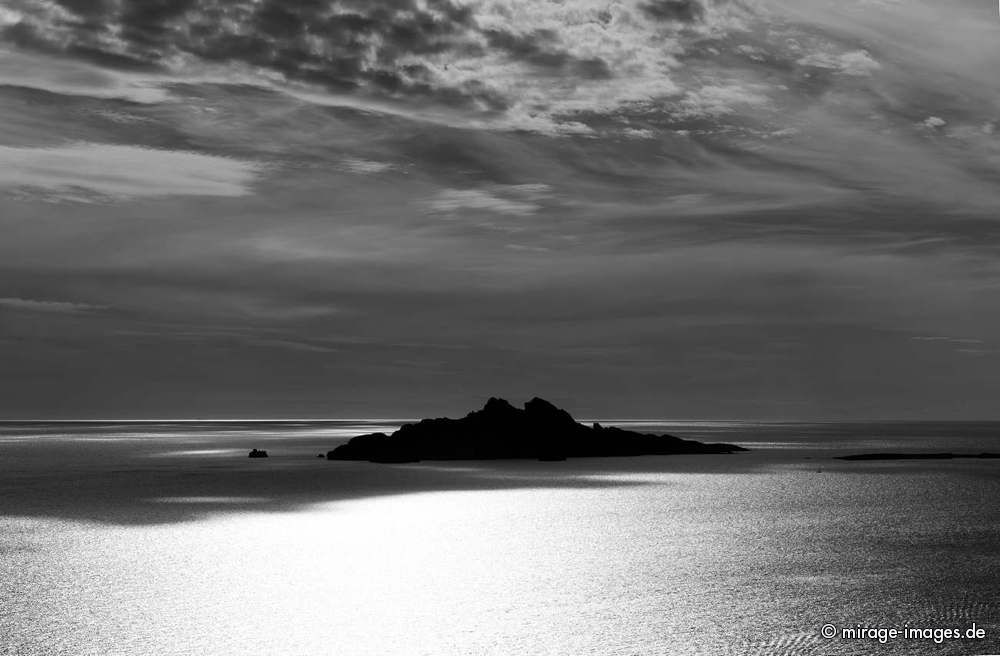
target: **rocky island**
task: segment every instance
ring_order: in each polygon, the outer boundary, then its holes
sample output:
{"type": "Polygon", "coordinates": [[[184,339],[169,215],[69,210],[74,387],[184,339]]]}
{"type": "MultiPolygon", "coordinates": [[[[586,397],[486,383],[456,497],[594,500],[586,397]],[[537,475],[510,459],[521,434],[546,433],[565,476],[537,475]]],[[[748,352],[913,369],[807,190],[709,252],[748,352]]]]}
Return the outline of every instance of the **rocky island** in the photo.
{"type": "Polygon", "coordinates": [[[361,460],[386,463],[416,462],[422,460],[473,460],[516,459],[563,460],[570,457],[583,457],[731,453],[747,450],[734,444],[704,443],[668,435],[645,434],[596,424],[588,426],[579,423],[567,412],[536,396],[519,409],[503,399],[490,398],[481,410],[471,412],[461,419],[435,418],[404,425],[390,435],[379,433],[360,435],[327,453],[328,460],[361,460]]]}

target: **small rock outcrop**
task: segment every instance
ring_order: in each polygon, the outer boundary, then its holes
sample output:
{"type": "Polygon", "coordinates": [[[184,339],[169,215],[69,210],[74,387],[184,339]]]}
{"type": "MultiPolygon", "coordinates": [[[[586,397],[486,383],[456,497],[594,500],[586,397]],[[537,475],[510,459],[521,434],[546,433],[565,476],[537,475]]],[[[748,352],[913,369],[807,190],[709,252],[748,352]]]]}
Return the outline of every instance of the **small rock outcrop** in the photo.
{"type": "Polygon", "coordinates": [[[460,419],[437,418],[404,425],[390,435],[379,433],[360,435],[327,453],[328,460],[362,460],[386,463],[399,463],[433,460],[531,459],[557,461],[572,457],[581,457],[731,453],[746,450],[731,444],[708,444],[667,435],[644,434],[598,424],[589,427],[576,422],[569,413],[536,396],[519,409],[500,398],[490,398],[483,408],[460,419]]]}
{"type": "Polygon", "coordinates": [[[266,450],[261,450],[254,448],[249,452],[248,457],[251,458],[267,458],[268,454],[266,450]]]}

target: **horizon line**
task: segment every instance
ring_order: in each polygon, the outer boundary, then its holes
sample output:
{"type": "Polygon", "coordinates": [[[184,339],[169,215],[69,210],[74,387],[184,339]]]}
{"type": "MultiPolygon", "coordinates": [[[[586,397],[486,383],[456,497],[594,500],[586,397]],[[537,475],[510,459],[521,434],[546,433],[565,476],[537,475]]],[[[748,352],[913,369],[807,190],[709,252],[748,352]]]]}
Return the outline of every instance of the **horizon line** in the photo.
{"type": "MultiPolygon", "coordinates": [[[[328,417],[314,417],[220,418],[64,418],[56,419],[34,418],[0,418],[0,424],[31,423],[197,423],[251,423],[329,422],[384,423],[416,422],[428,418],[402,417],[350,417],[346,418],[328,417]]],[[[638,423],[663,424],[720,423],[759,424],[842,423],[911,423],[916,422],[939,423],[1000,422],[1000,418],[980,418],[958,419],[934,418],[814,418],[780,419],[703,418],[625,418],[621,417],[601,418],[584,417],[573,419],[580,423],[638,423]]]]}

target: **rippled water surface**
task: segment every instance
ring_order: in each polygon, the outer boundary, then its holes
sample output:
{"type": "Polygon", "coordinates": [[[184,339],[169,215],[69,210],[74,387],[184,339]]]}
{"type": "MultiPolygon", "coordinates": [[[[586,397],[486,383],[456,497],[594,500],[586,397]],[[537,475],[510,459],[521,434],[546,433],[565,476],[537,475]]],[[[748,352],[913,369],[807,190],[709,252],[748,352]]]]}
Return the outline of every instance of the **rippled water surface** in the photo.
{"type": "Polygon", "coordinates": [[[316,457],[353,434],[393,427],[375,422],[5,424],[0,426],[0,624],[4,654],[318,654],[357,655],[532,654],[603,655],[722,654],[1000,654],[1000,460],[843,462],[833,455],[885,450],[1000,451],[1000,424],[746,424],[737,422],[635,423],[631,428],[748,445],[754,451],[732,455],[573,460],[561,463],[515,462],[395,465],[331,462],[316,457]],[[983,628],[987,637],[976,640],[897,639],[884,642],[820,637],[825,623],[841,627],[983,628]],[[270,451],[266,461],[245,458],[252,446],[270,451]]]}

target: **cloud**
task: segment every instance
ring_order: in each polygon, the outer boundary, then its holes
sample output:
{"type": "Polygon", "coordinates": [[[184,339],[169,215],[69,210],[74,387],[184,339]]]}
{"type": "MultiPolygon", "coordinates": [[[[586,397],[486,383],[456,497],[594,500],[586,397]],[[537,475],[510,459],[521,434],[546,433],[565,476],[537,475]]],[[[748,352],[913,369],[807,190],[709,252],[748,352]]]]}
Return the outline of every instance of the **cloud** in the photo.
{"type": "Polygon", "coordinates": [[[504,52],[512,58],[542,69],[547,69],[550,74],[577,76],[587,79],[611,79],[612,74],[606,61],[600,57],[581,59],[574,56],[567,50],[556,47],[560,40],[558,33],[551,29],[536,29],[528,33],[518,34],[499,29],[488,29],[483,32],[489,46],[504,52]]]}
{"type": "Polygon", "coordinates": [[[704,18],[704,8],[699,0],[653,0],[640,6],[646,15],[658,20],[667,20],[685,22],[693,22],[704,18]]]}
{"type": "Polygon", "coordinates": [[[511,198],[503,198],[489,191],[478,189],[444,189],[426,204],[433,210],[446,214],[458,214],[464,211],[485,211],[513,216],[528,216],[537,212],[541,206],[536,203],[530,201],[511,198]]]}
{"type": "Polygon", "coordinates": [[[471,22],[472,11],[447,0],[384,0],[380,2],[347,1],[336,5],[323,2],[282,3],[277,0],[225,2],[183,0],[169,3],[151,3],[135,0],[117,3],[61,1],[53,3],[26,1],[21,3],[21,20],[2,29],[7,41],[25,49],[64,55],[118,70],[160,72],[173,70],[191,63],[214,64],[237,63],[338,92],[365,89],[379,95],[422,97],[453,105],[481,102],[488,106],[495,102],[486,89],[470,84],[457,88],[436,86],[418,62],[406,62],[406,57],[423,56],[475,46],[466,36],[471,22]]]}
{"type": "MultiPolygon", "coordinates": [[[[747,3],[722,0],[582,0],[573,3],[509,0],[472,4],[453,0],[391,0],[284,3],[274,0],[184,0],[174,3],[14,0],[1,28],[14,48],[72,59],[79,73],[85,60],[105,71],[105,79],[73,83],[73,72],[51,73],[60,65],[49,61],[21,66],[31,74],[8,73],[9,78],[50,87],[151,99],[172,81],[236,78],[298,94],[319,94],[330,104],[370,105],[442,123],[482,129],[522,130],[552,135],[600,135],[602,126],[626,113],[647,113],[651,123],[709,121],[714,129],[768,122],[768,112],[786,110],[792,93],[807,92],[819,98],[870,77],[925,86],[919,74],[975,55],[976,74],[985,83],[987,54],[981,46],[989,32],[962,19],[956,27],[973,46],[960,55],[932,59],[921,53],[921,42],[958,41],[954,36],[924,38],[943,16],[931,3],[919,2],[905,12],[899,5],[848,0],[836,11],[818,0],[756,0],[747,3]],[[901,20],[913,31],[909,38],[892,22],[901,20]]],[[[899,87],[851,90],[882,98],[899,98],[899,87]]],[[[951,89],[953,98],[964,97],[960,89],[951,89]]]]}
{"type": "Polygon", "coordinates": [[[742,108],[767,106],[771,101],[765,92],[768,87],[749,85],[737,82],[726,84],[714,84],[706,85],[697,90],[687,93],[670,113],[676,118],[718,117],[733,113],[742,108]]]}
{"type": "Polygon", "coordinates": [[[374,161],[361,158],[346,158],[339,163],[343,169],[358,174],[372,174],[384,172],[395,169],[395,165],[387,162],[374,161]]]}
{"type": "Polygon", "coordinates": [[[984,344],[983,340],[970,338],[958,338],[939,336],[915,336],[911,338],[912,340],[926,342],[944,342],[952,344],[963,344],[967,345],[972,344],[984,344]]]}
{"type": "Polygon", "coordinates": [[[34,88],[61,94],[80,95],[99,98],[121,98],[144,104],[158,103],[168,99],[170,95],[160,86],[164,80],[155,76],[143,75],[100,67],[86,62],[41,54],[35,52],[27,53],[0,47],[0,85],[34,88]]]}
{"type": "Polygon", "coordinates": [[[0,7],[0,27],[2,27],[17,24],[23,18],[20,13],[11,9],[0,7]]]}
{"type": "MultiPolygon", "coordinates": [[[[258,85],[282,85],[295,94],[321,91],[332,99],[362,99],[407,105],[411,113],[436,108],[474,115],[464,125],[540,132],[552,135],[594,133],[576,114],[613,111],[623,105],[652,101],[684,93],[672,75],[684,46],[683,25],[648,20],[649,14],[700,17],[701,29],[728,29],[738,24],[723,21],[730,3],[661,2],[646,5],[635,0],[611,3],[589,0],[571,4],[508,0],[474,6],[445,0],[398,0],[286,3],[275,0],[226,2],[185,0],[167,5],[130,0],[115,3],[62,1],[17,0],[17,22],[0,28],[8,43],[22,50],[87,62],[111,72],[116,79],[91,84],[96,93],[142,94],[144,78],[152,89],[187,78],[224,77],[256,78],[258,85]]],[[[68,76],[62,75],[58,85],[73,88],[68,76]]]]}
{"type": "Polygon", "coordinates": [[[799,65],[835,70],[846,75],[862,77],[871,75],[873,71],[880,69],[881,65],[865,50],[856,50],[839,54],[834,54],[827,52],[814,52],[807,55],[798,60],[799,65]]]}
{"type": "Polygon", "coordinates": [[[978,357],[986,356],[991,355],[1000,355],[1000,350],[992,349],[957,349],[956,351],[963,354],[978,357]]]}
{"type": "Polygon", "coordinates": [[[651,129],[635,128],[625,128],[622,132],[624,136],[634,139],[649,139],[655,137],[655,133],[651,129]]]}
{"type": "Polygon", "coordinates": [[[177,195],[217,196],[239,196],[248,194],[260,168],[256,163],[190,152],[161,150],[130,146],[90,143],[77,143],[65,146],[46,148],[0,146],[0,186],[29,193],[64,195],[79,198],[81,190],[111,198],[177,195]]]}
{"type": "Polygon", "coordinates": [[[32,312],[63,314],[74,314],[102,310],[104,306],[73,302],[30,299],[15,297],[0,298],[0,309],[7,309],[32,312]]]}

